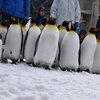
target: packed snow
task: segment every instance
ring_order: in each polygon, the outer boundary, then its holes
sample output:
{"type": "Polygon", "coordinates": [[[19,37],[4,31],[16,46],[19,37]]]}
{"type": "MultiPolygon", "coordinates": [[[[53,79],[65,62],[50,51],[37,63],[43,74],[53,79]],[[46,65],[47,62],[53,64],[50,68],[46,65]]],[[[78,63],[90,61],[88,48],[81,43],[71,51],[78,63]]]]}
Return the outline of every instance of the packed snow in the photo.
{"type": "Polygon", "coordinates": [[[100,75],[93,74],[85,72],[74,72],[62,71],[59,69],[46,70],[42,68],[31,67],[24,63],[16,64],[9,64],[11,63],[6,64],[0,63],[0,100],[100,100],[100,75]]]}

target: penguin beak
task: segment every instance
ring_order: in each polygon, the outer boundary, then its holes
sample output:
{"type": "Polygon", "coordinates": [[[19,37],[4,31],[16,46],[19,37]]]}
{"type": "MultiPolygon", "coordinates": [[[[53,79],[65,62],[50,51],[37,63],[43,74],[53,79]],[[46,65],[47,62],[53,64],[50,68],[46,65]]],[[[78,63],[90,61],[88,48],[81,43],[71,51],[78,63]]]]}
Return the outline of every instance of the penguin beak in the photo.
{"type": "Polygon", "coordinates": [[[52,21],[54,21],[54,18],[51,18],[52,21]]]}
{"type": "Polygon", "coordinates": [[[27,22],[31,19],[27,19],[26,22],[27,22]]]}
{"type": "Polygon", "coordinates": [[[76,25],[72,24],[73,27],[76,25]]]}
{"type": "Polygon", "coordinates": [[[69,20],[69,23],[73,21],[72,19],[70,22],[69,20]]]}
{"type": "Polygon", "coordinates": [[[13,17],[11,17],[13,21],[15,21],[17,20],[13,17]]]}
{"type": "Polygon", "coordinates": [[[36,17],[34,17],[31,19],[36,19],[36,17]]]}
{"type": "Polygon", "coordinates": [[[5,20],[4,23],[7,23],[8,21],[9,20],[5,20]]]}
{"type": "Polygon", "coordinates": [[[100,30],[100,29],[94,29],[94,31],[96,31],[100,30]]]}
{"type": "Polygon", "coordinates": [[[22,20],[18,22],[21,23],[22,23],[22,21],[22,20]]]}

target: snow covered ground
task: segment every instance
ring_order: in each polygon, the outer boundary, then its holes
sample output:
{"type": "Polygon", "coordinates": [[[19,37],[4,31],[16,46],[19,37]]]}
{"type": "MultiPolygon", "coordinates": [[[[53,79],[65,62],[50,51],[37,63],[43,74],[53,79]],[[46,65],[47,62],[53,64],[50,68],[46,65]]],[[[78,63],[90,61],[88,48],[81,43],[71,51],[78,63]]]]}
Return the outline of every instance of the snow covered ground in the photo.
{"type": "Polygon", "coordinates": [[[68,72],[66,71],[64,72],[59,69],[57,70],[46,70],[42,68],[29,67],[29,66],[23,63],[17,65],[11,64],[4,64],[0,63],[0,100],[100,100],[100,75],[91,74],[86,72],[79,72],[81,73],[75,72],[68,72]]]}

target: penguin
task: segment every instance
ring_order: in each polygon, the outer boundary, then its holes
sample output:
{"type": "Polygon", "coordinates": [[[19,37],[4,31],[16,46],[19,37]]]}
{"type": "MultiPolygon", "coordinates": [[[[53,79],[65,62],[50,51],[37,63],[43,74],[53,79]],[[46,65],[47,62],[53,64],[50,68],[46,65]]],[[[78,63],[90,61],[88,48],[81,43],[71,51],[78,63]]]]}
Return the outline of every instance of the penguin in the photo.
{"type": "Polygon", "coordinates": [[[53,64],[52,67],[57,69],[59,67],[59,63],[60,53],[61,43],[63,38],[66,33],[67,35],[67,29],[66,28],[69,24],[69,22],[67,21],[65,21],[61,24],[63,25],[58,26],[59,32],[59,38],[57,51],[55,59],[53,64]]]}
{"type": "Polygon", "coordinates": [[[4,45],[4,40],[7,32],[7,28],[6,25],[7,27],[7,22],[9,21],[6,20],[2,20],[1,22],[0,29],[0,33],[2,33],[2,41],[4,45]]]}
{"type": "Polygon", "coordinates": [[[89,29],[89,34],[86,36],[81,44],[80,49],[80,64],[78,70],[79,71],[84,71],[91,72],[91,69],[93,64],[94,56],[96,48],[97,43],[95,33],[97,30],[98,29],[92,28],[89,29]]]}
{"type": "Polygon", "coordinates": [[[47,18],[44,18],[39,26],[38,26],[41,31],[41,33],[47,23],[47,18]]]}
{"type": "Polygon", "coordinates": [[[78,57],[79,47],[80,47],[78,34],[76,33],[76,29],[75,25],[71,23],[71,29],[66,33],[68,34],[65,34],[62,40],[61,47],[60,55],[60,59],[59,63],[61,70],[66,71],[64,70],[72,71],[76,71],[79,65],[78,61],[78,57]]]}
{"type": "Polygon", "coordinates": [[[62,27],[59,31],[59,45],[61,45],[62,40],[65,34],[67,34],[67,31],[65,27],[62,27]]]}
{"type": "Polygon", "coordinates": [[[69,27],[69,23],[71,22],[65,21],[64,21],[61,26],[62,26],[59,30],[59,45],[61,45],[62,40],[64,36],[68,31],[66,30],[68,30],[67,27],[69,27]]]}
{"type": "Polygon", "coordinates": [[[34,58],[34,62],[36,66],[41,66],[45,68],[46,69],[51,69],[51,67],[54,61],[56,55],[58,44],[59,36],[59,32],[57,26],[55,24],[55,19],[51,18],[48,20],[48,23],[44,28],[40,36],[38,44],[38,47],[34,58]]]}
{"type": "Polygon", "coordinates": [[[96,50],[94,56],[93,65],[91,69],[91,73],[96,74],[100,74],[100,61],[99,63],[100,59],[100,34],[98,40],[97,38],[97,43],[96,50]]]}
{"type": "Polygon", "coordinates": [[[29,17],[29,20],[27,24],[26,23],[26,28],[29,29],[31,25],[30,21],[31,17],[29,17]]]}
{"type": "Polygon", "coordinates": [[[4,45],[3,46],[2,37],[2,33],[0,33],[0,61],[2,61],[2,52],[3,50],[1,49],[5,49],[8,53],[12,54],[12,53],[11,49],[4,45]]]}
{"type": "Polygon", "coordinates": [[[10,54],[4,50],[3,55],[4,59],[8,59],[12,60],[12,65],[14,63],[15,64],[18,60],[20,57],[22,46],[22,42],[23,40],[22,35],[22,31],[20,26],[18,22],[18,19],[13,17],[11,17],[12,21],[12,23],[8,29],[5,39],[5,45],[11,49],[12,50],[12,54],[10,54]]]}
{"type": "Polygon", "coordinates": [[[23,51],[24,43],[27,31],[28,31],[28,27],[27,29],[26,25],[30,19],[23,19],[21,22],[21,27],[23,36],[21,37],[23,37],[22,50],[20,57],[20,62],[23,62],[24,57],[23,56],[23,51]]]}
{"type": "Polygon", "coordinates": [[[2,43],[3,45],[2,40],[2,33],[0,33],[0,61],[2,57],[2,43]]]}
{"type": "Polygon", "coordinates": [[[28,27],[27,29],[26,25],[30,19],[23,19],[21,23],[21,27],[23,32],[23,43],[25,40],[26,34],[28,30],[28,27]]]}
{"type": "Polygon", "coordinates": [[[34,66],[34,55],[36,51],[35,52],[36,48],[36,42],[41,32],[39,28],[37,27],[36,22],[37,18],[36,17],[32,17],[34,18],[31,18],[31,26],[28,31],[25,38],[24,47],[24,55],[25,61],[28,65],[33,64],[34,66]]]}

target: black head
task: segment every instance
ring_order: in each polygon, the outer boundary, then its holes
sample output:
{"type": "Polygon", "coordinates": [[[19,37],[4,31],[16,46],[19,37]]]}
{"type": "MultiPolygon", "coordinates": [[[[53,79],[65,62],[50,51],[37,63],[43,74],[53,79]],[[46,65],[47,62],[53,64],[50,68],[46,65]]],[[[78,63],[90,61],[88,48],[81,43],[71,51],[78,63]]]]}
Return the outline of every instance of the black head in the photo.
{"type": "Polygon", "coordinates": [[[37,17],[33,17],[32,16],[31,21],[32,24],[36,23],[37,19],[37,17]]]}
{"type": "Polygon", "coordinates": [[[48,23],[48,24],[53,25],[55,25],[56,21],[54,18],[49,18],[48,23]]]}
{"type": "Polygon", "coordinates": [[[2,33],[0,33],[0,39],[2,39],[2,33]]]}
{"type": "Polygon", "coordinates": [[[11,17],[12,21],[12,24],[18,24],[19,22],[19,20],[17,18],[11,17]]]}
{"type": "Polygon", "coordinates": [[[69,23],[69,21],[64,21],[62,24],[62,26],[66,27],[69,26],[70,21],[69,23]]]}
{"type": "Polygon", "coordinates": [[[95,32],[96,32],[100,29],[92,28],[91,28],[90,27],[89,32],[95,34],[95,32]]]}
{"type": "Polygon", "coordinates": [[[72,21],[64,21],[62,24],[62,26],[66,28],[67,31],[71,30],[69,28],[69,23],[72,21]]]}
{"type": "Polygon", "coordinates": [[[2,26],[7,26],[7,22],[9,21],[6,20],[2,20],[1,23],[2,26]]]}
{"type": "Polygon", "coordinates": [[[28,23],[28,22],[30,19],[23,19],[21,23],[23,27],[24,26],[28,23]]]}
{"type": "Polygon", "coordinates": [[[73,24],[71,24],[71,30],[76,31],[77,29],[75,25],[73,24]]]}
{"type": "Polygon", "coordinates": [[[42,24],[45,26],[47,22],[47,18],[44,18],[41,23],[42,24]]]}

